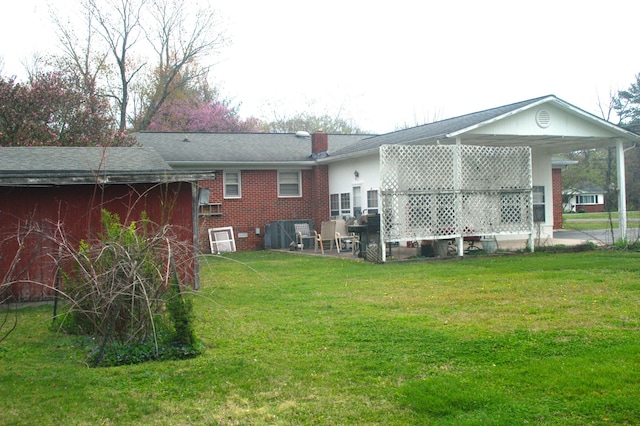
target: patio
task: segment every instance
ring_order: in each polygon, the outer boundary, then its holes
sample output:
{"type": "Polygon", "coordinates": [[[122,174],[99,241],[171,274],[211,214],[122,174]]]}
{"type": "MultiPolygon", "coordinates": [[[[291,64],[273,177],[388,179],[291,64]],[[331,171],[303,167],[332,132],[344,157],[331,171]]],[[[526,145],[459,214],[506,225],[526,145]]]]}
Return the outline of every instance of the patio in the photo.
{"type": "MultiPolygon", "coordinates": [[[[414,246],[405,244],[397,243],[395,244],[387,244],[387,261],[397,261],[420,260],[424,261],[433,260],[459,259],[460,258],[457,254],[457,248],[454,243],[448,245],[446,256],[439,256],[431,251],[431,253],[418,245],[414,246]]],[[[498,240],[496,250],[491,253],[485,251],[481,242],[476,242],[472,245],[476,248],[469,249],[471,243],[465,242],[464,245],[465,255],[485,255],[502,254],[528,251],[527,247],[528,239],[513,239],[509,240],[498,240]]],[[[359,257],[357,251],[355,255],[351,249],[342,249],[339,253],[334,246],[332,250],[327,246],[324,251],[324,256],[334,258],[341,258],[346,260],[365,261],[365,257],[359,257]]],[[[543,246],[554,246],[558,245],[569,246],[576,246],[584,244],[591,240],[585,235],[585,239],[573,238],[570,239],[560,238],[547,239],[538,243],[543,246]]],[[[323,256],[321,249],[314,250],[313,246],[302,250],[274,249],[274,251],[285,252],[301,255],[316,256],[323,256]]]]}

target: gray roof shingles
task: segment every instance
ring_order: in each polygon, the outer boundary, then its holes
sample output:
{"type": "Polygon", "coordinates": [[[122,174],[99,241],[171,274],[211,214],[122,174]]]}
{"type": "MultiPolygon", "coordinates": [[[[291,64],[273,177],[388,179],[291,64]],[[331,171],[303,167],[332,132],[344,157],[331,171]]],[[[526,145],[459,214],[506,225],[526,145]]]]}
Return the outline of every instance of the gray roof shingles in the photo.
{"type": "Polygon", "coordinates": [[[416,141],[434,140],[442,138],[449,134],[474,126],[535,103],[546,98],[555,97],[552,95],[541,97],[469,114],[464,115],[398,131],[371,137],[356,145],[349,146],[335,152],[334,155],[346,155],[378,148],[383,145],[388,144],[395,144],[410,143],[416,141]]]}
{"type": "Polygon", "coordinates": [[[12,172],[18,173],[22,172],[32,174],[36,172],[44,172],[60,174],[72,172],[81,173],[101,171],[102,172],[155,172],[172,170],[166,161],[156,152],[152,149],[137,147],[113,147],[109,148],[95,147],[0,147],[0,173],[6,174],[12,172]]]}
{"type": "MultiPolygon", "coordinates": [[[[300,137],[290,133],[223,133],[141,132],[135,134],[137,142],[144,147],[152,147],[158,151],[162,157],[170,163],[198,161],[260,163],[312,161],[311,156],[311,137],[300,137]]],[[[328,135],[329,153],[357,143],[369,135],[328,135]]]]}

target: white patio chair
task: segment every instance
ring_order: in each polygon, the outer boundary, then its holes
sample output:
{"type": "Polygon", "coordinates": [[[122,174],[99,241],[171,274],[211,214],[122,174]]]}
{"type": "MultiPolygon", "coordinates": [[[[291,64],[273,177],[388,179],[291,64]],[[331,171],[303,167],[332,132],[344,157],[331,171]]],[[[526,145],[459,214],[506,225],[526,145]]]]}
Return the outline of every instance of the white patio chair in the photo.
{"type": "Polygon", "coordinates": [[[321,231],[318,235],[318,232],[314,230],[315,241],[314,248],[316,252],[319,245],[324,256],[324,242],[329,240],[330,244],[330,250],[334,249],[333,248],[333,244],[335,236],[335,222],[331,221],[323,221],[321,227],[321,231]]]}
{"type": "Polygon", "coordinates": [[[347,228],[347,223],[343,220],[336,220],[335,223],[335,241],[338,253],[340,253],[343,247],[347,249],[347,244],[351,244],[351,250],[355,253],[356,247],[359,243],[358,236],[352,233],[348,233],[347,228]]]}
{"type": "Polygon", "coordinates": [[[308,223],[298,223],[294,224],[294,228],[296,237],[296,245],[300,250],[304,249],[304,241],[307,240],[314,239],[314,235],[312,235],[310,228],[308,223]]]}

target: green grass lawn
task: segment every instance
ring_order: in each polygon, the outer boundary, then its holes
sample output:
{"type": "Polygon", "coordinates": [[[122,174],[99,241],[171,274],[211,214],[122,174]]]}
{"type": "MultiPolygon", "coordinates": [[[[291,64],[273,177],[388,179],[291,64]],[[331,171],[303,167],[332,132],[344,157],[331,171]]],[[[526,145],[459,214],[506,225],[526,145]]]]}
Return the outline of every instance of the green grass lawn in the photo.
{"type": "MultiPolygon", "coordinates": [[[[609,220],[609,212],[603,212],[599,213],[563,213],[563,220],[569,220],[592,219],[596,219],[609,220]]],[[[640,219],[640,211],[627,211],[627,219],[640,219]]],[[[611,212],[611,218],[617,221],[618,217],[618,211],[614,212],[611,212]]]]}
{"type": "Polygon", "coordinates": [[[226,258],[203,257],[201,289],[195,303],[197,332],[208,348],[205,354],[196,359],[94,369],[85,367],[82,339],[51,332],[51,305],[19,310],[19,329],[0,345],[0,424],[132,424],[295,425],[320,424],[394,425],[541,424],[548,425],[639,424],[640,412],[640,253],[613,251],[596,251],[583,253],[514,255],[469,258],[459,261],[395,262],[381,265],[337,259],[271,252],[237,253],[226,258]]]}
{"type": "MultiPolygon", "coordinates": [[[[610,229],[612,224],[614,228],[618,227],[618,212],[611,212],[611,224],[610,221],[608,212],[603,212],[601,213],[567,213],[563,214],[563,228],[568,229],[584,231],[585,230],[593,230],[610,229]]],[[[638,219],[640,219],[640,212],[636,211],[627,211],[628,226],[631,228],[638,228],[638,219]]]]}

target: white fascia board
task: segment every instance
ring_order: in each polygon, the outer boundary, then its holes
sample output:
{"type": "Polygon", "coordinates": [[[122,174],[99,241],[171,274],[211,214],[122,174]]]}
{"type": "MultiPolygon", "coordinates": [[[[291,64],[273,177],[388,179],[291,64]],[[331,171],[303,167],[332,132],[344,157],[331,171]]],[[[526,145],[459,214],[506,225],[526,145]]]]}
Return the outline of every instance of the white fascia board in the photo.
{"type": "Polygon", "coordinates": [[[378,147],[370,148],[370,149],[353,152],[351,153],[334,156],[329,155],[328,157],[321,158],[316,161],[319,163],[329,163],[333,162],[347,159],[352,158],[357,158],[378,153],[380,148],[378,147]]]}

